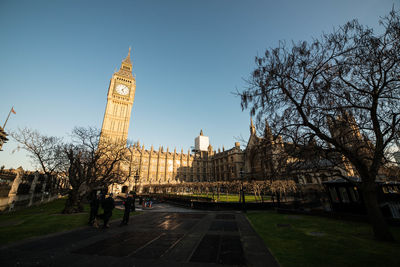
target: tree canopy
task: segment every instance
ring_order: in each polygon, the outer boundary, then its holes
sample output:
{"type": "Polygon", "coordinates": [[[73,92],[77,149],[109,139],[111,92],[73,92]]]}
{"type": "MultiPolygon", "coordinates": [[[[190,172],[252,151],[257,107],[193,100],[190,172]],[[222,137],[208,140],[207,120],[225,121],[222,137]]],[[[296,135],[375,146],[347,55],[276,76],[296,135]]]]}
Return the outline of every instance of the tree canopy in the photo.
{"type": "Polygon", "coordinates": [[[248,81],[249,87],[240,93],[242,109],[249,108],[252,115],[256,115],[258,125],[267,120],[270,124],[272,130],[287,140],[297,144],[306,144],[313,142],[326,152],[340,153],[352,164],[363,182],[364,198],[370,219],[374,227],[375,236],[379,239],[391,240],[392,238],[377,205],[375,181],[385,159],[385,153],[399,135],[400,123],[400,22],[399,13],[392,9],[391,13],[379,21],[384,30],[377,34],[371,28],[359,24],[357,20],[353,20],[338,28],[331,33],[325,34],[309,43],[305,41],[288,45],[284,41],[276,48],[266,50],[264,55],[256,58],[256,67],[248,81]]]}

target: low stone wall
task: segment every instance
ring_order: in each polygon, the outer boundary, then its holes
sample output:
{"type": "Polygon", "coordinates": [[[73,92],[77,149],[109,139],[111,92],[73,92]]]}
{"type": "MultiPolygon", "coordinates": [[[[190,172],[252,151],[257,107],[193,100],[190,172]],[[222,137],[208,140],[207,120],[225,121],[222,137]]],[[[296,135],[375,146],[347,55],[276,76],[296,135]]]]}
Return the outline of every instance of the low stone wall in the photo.
{"type": "Polygon", "coordinates": [[[19,195],[12,198],[0,198],[0,212],[8,212],[17,210],[31,206],[32,206],[52,201],[60,197],[61,196],[57,194],[55,195],[51,195],[39,193],[38,194],[28,195],[19,195]]]}
{"type": "MultiPolygon", "coordinates": [[[[0,212],[4,212],[11,211],[53,200],[59,197],[58,190],[53,190],[56,188],[49,188],[48,177],[44,174],[37,172],[26,172],[21,168],[14,170],[0,170],[0,212]],[[49,192],[55,192],[52,196],[49,192]]],[[[57,184],[57,188],[59,188],[59,184],[57,184]]]]}

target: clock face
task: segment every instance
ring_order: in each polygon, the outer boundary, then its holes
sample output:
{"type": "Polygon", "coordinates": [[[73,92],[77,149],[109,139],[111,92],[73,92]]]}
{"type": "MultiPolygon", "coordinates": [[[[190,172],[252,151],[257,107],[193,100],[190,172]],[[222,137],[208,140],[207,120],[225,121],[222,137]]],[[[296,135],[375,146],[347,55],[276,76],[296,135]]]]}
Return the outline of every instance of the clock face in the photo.
{"type": "Polygon", "coordinates": [[[117,93],[123,95],[127,95],[129,92],[129,88],[126,86],[122,84],[118,84],[116,87],[116,89],[115,89],[117,93]]]}

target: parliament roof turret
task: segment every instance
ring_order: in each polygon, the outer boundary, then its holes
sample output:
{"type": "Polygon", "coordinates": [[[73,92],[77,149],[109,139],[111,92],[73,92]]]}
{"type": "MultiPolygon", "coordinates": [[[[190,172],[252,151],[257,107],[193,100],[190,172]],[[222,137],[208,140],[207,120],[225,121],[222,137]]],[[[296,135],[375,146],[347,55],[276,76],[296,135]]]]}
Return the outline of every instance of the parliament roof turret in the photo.
{"type": "Polygon", "coordinates": [[[253,122],[252,117],[250,117],[250,133],[251,135],[255,135],[256,134],[256,130],[253,122]]]}

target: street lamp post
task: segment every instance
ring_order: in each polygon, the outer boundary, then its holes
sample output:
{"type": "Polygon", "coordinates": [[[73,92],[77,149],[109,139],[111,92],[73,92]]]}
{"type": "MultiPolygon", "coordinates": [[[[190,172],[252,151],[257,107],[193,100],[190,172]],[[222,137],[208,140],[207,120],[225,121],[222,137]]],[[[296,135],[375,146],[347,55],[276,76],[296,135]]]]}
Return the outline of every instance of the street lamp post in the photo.
{"type": "Polygon", "coordinates": [[[139,173],[137,169],[136,172],[134,176],[135,184],[135,194],[136,196],[137,188],[137,183],[139,179],[140,175],[139,177],[139,173]]]}
{"type": "Polygon", "coordinates": [[[241,189],[240,189],[242,204],[242,210],[245,214],[246,212],[246,207],[245,198],[245,194],[243,182],[244,178],[244,173],[241,169],[240,173],[241,183],[241,189]]]}

